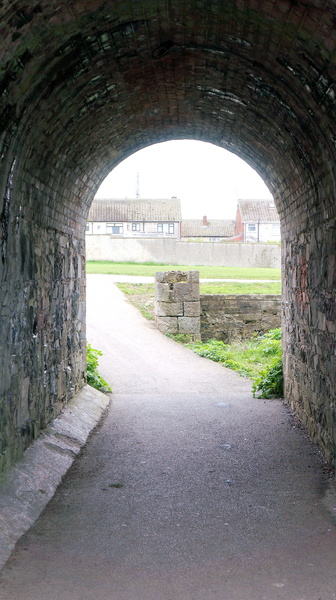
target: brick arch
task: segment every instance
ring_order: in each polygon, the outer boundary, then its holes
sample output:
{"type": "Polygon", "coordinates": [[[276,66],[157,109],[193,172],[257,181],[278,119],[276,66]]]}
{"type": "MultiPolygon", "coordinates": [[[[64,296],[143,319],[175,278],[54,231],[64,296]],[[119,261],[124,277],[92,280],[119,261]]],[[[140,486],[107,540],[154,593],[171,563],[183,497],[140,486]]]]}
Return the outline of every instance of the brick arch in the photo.
{"type": "Polygon", "coordinates": [[[3,463],[9,464],[35,434],[83,384],[83,266],[84,258],[83,233],[86,214],[95,191],[112,167],[133,152],[157,141],[186,138],[212,142],[236,153],[258,171],[274,195],[281,218],[284,235],[286,346],[287,395],[330,459],[335,431],[334,409],[329,405],[335,391],[333,268],[335,261],[335,88],[335,2],[277,0],[258,4],[252,0],[206,1],[184,0],[178,3],[148,0],[134,3],[73,0],[62,6],[49,1],[22,7],[15,1],[6,1],[0,10],[3,38],[0,113],[0,188],[3,199],[1,217],[1,267],[4,325],[2,330],[5,370],[2,387],[4,419],[3,463]],[[16,307],[7,299],[16,297],[16,307]]]}

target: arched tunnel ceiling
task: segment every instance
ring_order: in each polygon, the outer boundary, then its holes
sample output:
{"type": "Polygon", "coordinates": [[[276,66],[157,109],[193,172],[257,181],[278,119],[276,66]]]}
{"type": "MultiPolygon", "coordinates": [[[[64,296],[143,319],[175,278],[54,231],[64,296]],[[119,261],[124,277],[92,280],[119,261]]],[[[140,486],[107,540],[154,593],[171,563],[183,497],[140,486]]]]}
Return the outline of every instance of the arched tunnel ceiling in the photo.
{"type": "Polygon", "coordinates": [[[258,170],[272,191],[294,185],[299,186],[309,177],[314,180],[317,154],[332,154],[336,140],[336,132],[333,128],[335,96],[336,3],[316,0],[226,0],[183,0],[176,2],[163,0],[135,2],[92,0],[61,3],[54,0],[26,3],[2,1],[0,11],[2,56],[0,82],[1,102],[0,106],[1,154],[3,161],[9,148],[22,150],[27,171],[34,171],[43,182],[46,172],[68,170],[69,186],[89,181],[94,190],[113,166],[135,150],[155,142],[176,138],[191,138],[210,141],[235,152],[258,170]]]}

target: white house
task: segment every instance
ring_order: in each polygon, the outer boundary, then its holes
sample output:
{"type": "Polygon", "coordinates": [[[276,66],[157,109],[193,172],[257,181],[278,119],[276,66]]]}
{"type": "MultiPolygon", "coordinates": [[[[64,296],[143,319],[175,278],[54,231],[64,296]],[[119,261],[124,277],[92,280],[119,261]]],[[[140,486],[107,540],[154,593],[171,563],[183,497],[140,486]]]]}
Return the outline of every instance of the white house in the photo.
{"type": "Polygon", "coordinates": [[[176,198],[166,199],[119,199],[100,199],[96,198],[93,202],[89,212],[86,228],[86,234],[102,234],[123,237],[180,237],[181,215],[180,200],[176,198]]]}
{"type": "Polygon", "coordinates": [[[281,240],[280,219],[273,200],[238,200],[235,228],[235,233],[240,236],[241,241],[248,242],[277,242],[281,240]]]}

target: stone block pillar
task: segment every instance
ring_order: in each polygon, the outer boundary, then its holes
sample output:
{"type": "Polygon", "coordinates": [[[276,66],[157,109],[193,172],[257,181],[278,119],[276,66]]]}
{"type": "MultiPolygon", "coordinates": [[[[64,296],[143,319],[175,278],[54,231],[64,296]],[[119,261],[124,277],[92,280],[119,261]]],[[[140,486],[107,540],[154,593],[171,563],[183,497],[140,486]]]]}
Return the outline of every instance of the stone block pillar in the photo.
{"type": "Polygon", "coordinates": [[[200,303],[199,280],[199,271],[193,271],[185,272],[179,271],[169,271],[155,273],[155,318],[158,329],[162,332],[176,334],[176,333],[192,335],[194,340],[200,339],[200,303]]]}

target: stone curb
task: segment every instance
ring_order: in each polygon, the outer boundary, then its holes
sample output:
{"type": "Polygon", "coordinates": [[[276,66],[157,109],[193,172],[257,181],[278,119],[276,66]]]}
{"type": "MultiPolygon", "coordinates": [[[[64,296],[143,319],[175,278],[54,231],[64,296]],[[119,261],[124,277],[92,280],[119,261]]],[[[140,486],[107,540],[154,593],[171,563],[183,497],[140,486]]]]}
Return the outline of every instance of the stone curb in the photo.
{"type": "Polygon", "coordinates": [[[1,475],[0,482],[0,568],[5,564],[19,539],[37,519],[46,505],[53,496],[58,486],[79,452],[86,442],[90,433],[99,422],[110,401],[109,397],[91,387],[87,384],[69,403],[55,420],[43,431],[39,437],[26,451],[22,460],[7,472],[1,475]]]}

